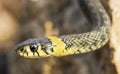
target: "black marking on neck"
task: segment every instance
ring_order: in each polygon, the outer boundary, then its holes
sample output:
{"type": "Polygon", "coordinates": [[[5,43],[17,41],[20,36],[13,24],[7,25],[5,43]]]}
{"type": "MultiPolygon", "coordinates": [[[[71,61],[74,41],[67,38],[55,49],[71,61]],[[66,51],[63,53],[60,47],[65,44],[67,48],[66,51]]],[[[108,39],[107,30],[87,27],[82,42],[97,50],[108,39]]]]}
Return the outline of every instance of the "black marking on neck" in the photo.
{"type": "MultiPolygon", "coordinates": [[[[67,50],[74,44],[71,43],[69,43],[71,42],[66,40],[66,41],[62,39],[60,39],[64,42],[65,46],[65,50],[67,50]]],[[[63,52],[64,52],[64,51],[63,50],[63,52]]]]}
{"type": "Polygon", "coordinates": [[[54,52],[53,48],[49,49],[52,51],[50,52],[54,52]]]}
{"type": "Polygon", "coordinates": [[[48,56],[49,53],[44,49],[43,50],[48,56]]]}

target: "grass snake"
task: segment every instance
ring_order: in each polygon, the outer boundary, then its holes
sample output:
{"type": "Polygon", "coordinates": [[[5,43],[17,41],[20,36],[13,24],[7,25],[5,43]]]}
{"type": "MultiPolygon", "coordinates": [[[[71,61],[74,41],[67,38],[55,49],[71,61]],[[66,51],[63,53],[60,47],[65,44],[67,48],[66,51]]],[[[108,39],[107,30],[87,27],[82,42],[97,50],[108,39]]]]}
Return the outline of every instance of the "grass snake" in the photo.
{"type": "Polygon", "coordinates": [[[78,54],[90,52],[100,48],[106,44],[108,42],[110,33],[110,26],[111,24],[110,19],[105,9],[102,5],[100,1],[101,0],[80,0],[77,2],[79,2],[82,9],[88,19],[93,26],[93,29],[89,32],[78,34],[74,34],[58,36],[51,36],[44,38],[39,38],[29,39],[19,44],[18,45],[16,48],[16,52],[21,56],[25,57],[26,58],[34,58],[51,57],[57,57],[69,55],[76,54],[78,54]]]}

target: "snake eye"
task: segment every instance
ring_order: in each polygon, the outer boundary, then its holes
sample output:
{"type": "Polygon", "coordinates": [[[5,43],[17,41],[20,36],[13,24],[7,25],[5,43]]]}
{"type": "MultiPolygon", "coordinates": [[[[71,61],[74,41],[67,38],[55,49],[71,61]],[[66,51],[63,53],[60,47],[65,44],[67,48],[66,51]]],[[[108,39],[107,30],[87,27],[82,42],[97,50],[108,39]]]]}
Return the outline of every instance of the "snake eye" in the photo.
{"type": "Polygon", "coordinates": [[[18,50],[22,51],[21,52],[25,49],[22,48],[18,50]]]}
{"type": "Polygon", "coordinates": [[[33,52],[36,52],[38,49],[38,45],[34,44],[30,46],[30,50],[33,52]]]}

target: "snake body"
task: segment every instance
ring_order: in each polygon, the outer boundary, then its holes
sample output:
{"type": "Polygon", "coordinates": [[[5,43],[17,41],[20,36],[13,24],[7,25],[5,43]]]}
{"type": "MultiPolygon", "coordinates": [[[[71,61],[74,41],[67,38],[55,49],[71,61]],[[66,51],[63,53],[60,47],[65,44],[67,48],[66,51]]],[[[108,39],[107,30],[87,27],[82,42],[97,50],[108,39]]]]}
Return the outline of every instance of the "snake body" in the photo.
{"type": "Polygon", "coordinates": [[[77,34],[66,35],[60,36],[52,36],[45,38],[43,38],[29,39],[19,44],[16,49],[17,53],[21,56],[28,58],[34,58],[49,57],[53,56],[57,57],[62,56],[75,54],[79,54],[88,52],[93,51],[100,48],[106,44],[108,42],[109,38],[110,26],[111,24],[110,19],[104,8],[99,0],[79,0],[79,2],[83,11],[90,22],[90,23],[94,25],[93,30],[89,32],[85,33],[77,34]]]}

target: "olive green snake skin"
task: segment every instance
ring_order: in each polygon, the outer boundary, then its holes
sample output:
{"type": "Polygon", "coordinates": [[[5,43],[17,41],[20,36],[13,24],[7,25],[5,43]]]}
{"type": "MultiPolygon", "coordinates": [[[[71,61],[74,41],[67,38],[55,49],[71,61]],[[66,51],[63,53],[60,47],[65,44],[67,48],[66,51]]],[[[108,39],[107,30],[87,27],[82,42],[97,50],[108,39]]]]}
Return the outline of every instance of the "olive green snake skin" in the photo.
{"type": "Polygon", "coordinates": [[[30,39],[23,42],[18,45],[16,50],[19,55],[28,58],[36,58],[47,57],[56,56],[56,57],[68,55],[75,54],[79,54],[88,52],[93,51],[97,49],[98,49],[103,46],[108,42],[109,38],[110,25],[111,25],[110,19],[104,8],[99,0],[79,0],[80,5],[83,11],[90,22],[90,23],[94,25],[93,30],[89,32],[80,34],[63,35],[63,36],[56,37],[54,36],[46,38],[34,39],[30,39]]]}

